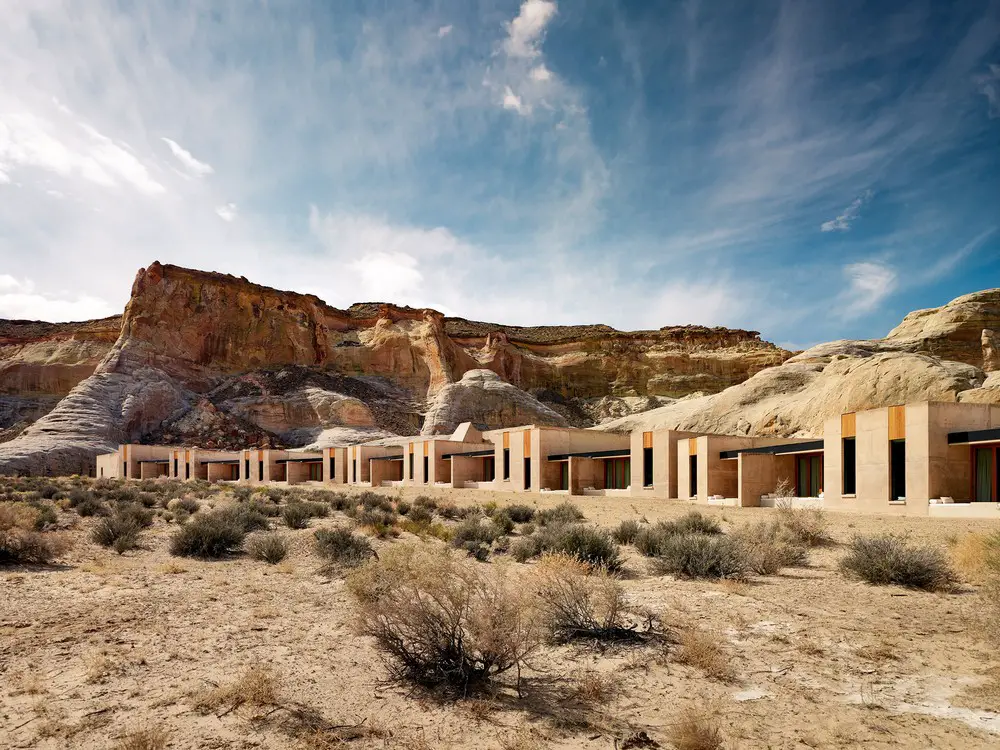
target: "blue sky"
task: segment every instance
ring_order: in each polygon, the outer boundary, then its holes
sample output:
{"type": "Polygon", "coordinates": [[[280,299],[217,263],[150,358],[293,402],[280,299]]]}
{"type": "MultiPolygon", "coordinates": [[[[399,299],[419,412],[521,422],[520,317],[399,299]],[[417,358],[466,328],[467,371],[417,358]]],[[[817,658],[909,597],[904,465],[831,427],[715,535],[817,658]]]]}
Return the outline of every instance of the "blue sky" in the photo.
{"type": "Polygon", "coordinates": [[[137,269],[155,260],[242,275],[263,284],[317,294],[336,307],[368,299],[431,307],[464,317],[522,324],[605,322],[625,330],[694,323],[759,329],[769,339],[795,348],[829,339],[883,336],[906,312],[1000,283],[1000,2],[619,2],[526,0],[507,2],[93,2],[7,0],[0,38],[0,316],[67,320],[120,312],[137,269]]]}

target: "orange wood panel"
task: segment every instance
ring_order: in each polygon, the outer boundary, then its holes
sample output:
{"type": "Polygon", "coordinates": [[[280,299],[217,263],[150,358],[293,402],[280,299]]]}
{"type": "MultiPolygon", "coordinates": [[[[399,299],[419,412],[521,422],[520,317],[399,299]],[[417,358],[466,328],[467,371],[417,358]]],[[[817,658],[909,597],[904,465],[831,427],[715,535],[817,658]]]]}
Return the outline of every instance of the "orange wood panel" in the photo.
{"type": "Polygon", "coordinates": [[[415,443],[411,442],[409,444],[409,453],[412,454],[414,453],[414,444],[415,443]]]}
{"type": "Polygon", "coordinates": [[[643,432],[643,448],[653,448],[653,432],[643,432]]]}
{"type": "Polygon", "coordinates": [[[844,438],[856,437],[856,413],[848,413],[841,416],[841,437],[844,438]]]}
{"type": "Polygon", "coordinates": [[[503,448],[508,450],[510,446],[509,444],[510,432],[503,432],[503,448]]]}
{"type": "Polygon", "coordinates": [[[697,455],[697,438],[689,438],[688,445],[689,455],[697,455]]]}
{"type": "Polygon", "coordinates": [[[531,457],[531,431],[526,429],[523,433],[524,439],[524,444],[523,446],[524,454],[523,454],[525,458],[531,457]]]}
{"type": "Polygon", "coordinates": [[[429,441],[424,441],[423,444],[423,456],[426,456],[425,457],[429,455],[429,441]]]}
{"type": "Polygon", "coordinates": [[[889,440],[905,439],[906,435],[905,412],[905,406],[893,406],[889,408],[889,440]]]}

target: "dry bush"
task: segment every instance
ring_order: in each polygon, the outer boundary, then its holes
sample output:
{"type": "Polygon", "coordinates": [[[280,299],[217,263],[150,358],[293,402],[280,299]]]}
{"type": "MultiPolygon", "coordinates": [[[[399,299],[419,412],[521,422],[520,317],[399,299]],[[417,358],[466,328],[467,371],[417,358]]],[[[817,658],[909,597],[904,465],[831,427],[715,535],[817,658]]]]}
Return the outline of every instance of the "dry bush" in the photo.
{"type": "Polygon", "coordinates": [[[534,573],[533,583],[542,624],[551,640],[560,643],[583,639],[602,641],[633,640],[639,635],[626,619],[629,610],[621,583],[603,571],[592,572],[590,567],[578,559],[565,555],[549,555],[544,557],[534,573]]]}
{"type": "Polygon", "coordinates": [[[114,750],[164,750],[168,745],[170,734],[164,727],[158,725],[149,728],[130,730],[113,745],[114,750]]]}
{"type": "Polygon", "coordinates": [[[634,542],[641,529],[641,525],[639,521],[635,519],[625,519],[617,526],[612,533],[614,540],[620,544],[630,544],[634,542]]]}
{"type": "Polygon", "coordinates": [[[662,546],[676,536],[694,534],[714,536],[722,534],[721,526],[714,519],[707,517],[696,511],[691,511],[675,521],[661,521],[651,526],[644,526],[638,531],[633,540],[634,545],[640,553],[647,556],[654,557],[658,555],[662,546]]]}
{"type": "Polygon", "coordinates": [[[500,531],[492,521],[485,521],[480,517],[474,516],[466,519],[456,526],[451,541],[452,546],[465,551],[471,556],[479,560],[487,560],[494,543],[501,535],[500,531]]]}
{"type": "Polygon", "coordinates": [[[247,553],[253,558],[274,565],[285,559],[290,551],[290,541],[284,536],[276,532],[270,532],[253,536],[248,540],[246,547],[247,553]]]}
{"type": "Polygon", "coordinates": [[[0,502],[0,564],[46,563],[66,552],[72,546],[69,538],[61,533],[35,530],[40,512],[29,505],[21,503],[0,502]]]}
{"type": "Polygon", "coordinates": [[[613,674],[606,674],[592,670],[588,670],[576,675],[570,696],[578,702],[595,706],[605,706],[615,700],[622,692],[622,686],[620,678],[613,674]]]}
{"type": "Polygon", "coordinates": [[[350,568],[357,567],[376,555],[368,539],[347,529],[338,527],[333,529],[319,529],[314,534],[314,547],[317,554],[328,562],[328,566],[325,570],[329,573],[338,568],[350,568]]]}
{"type": "Polygon", "coordinates": [[[808,549],[797,537],[786,532],[786,527],[780,523],[766,521],[740,527],[730,536],[742,546],[750,569],[758,575],[774,575],[783,567],[800,567],[808,564],[808,549]]]}
{"type": "Polygon", "coordinates": [[[551,524],[545,527],[535,535],[540,552],[569,555],[585,563],[595,569],[599,568],[612,572],[620,570],[622,566],[622,561],[619,548],[607,531],[596,527],[577,523],[569,524],[551,524]]]}
{"type": "Polygon", "coordinates": [[[1000,576],[1000,533],[987,534],[977,533],[971,533],[963,536],[952,545],[951,552],[952,561],[956,569],[968,580],[975,583],[987,583],[995,576],[1000,576]]]}
{"type": "Polygon", "coordinates": [[[170,500],[167,505],[167,509],[175,512],[179,511],[183,511],[189,514],[197,513],[201,506],[195,499],[188,497],[181,497],[170,500]]]}
{"type": "Polygon", "coordinates": [[[226,509],[197,515],[174,534],[171,540],[170,553],[177,556],[212,558],[220,558],[237,551],[241,548],[247,532],[241,514],[230,512],[226,509]]]}
{"type": "Polygon", "coordinates": [[[723,750],[723,741],[721,731],[717,725],[710,719],[698,713],[689,711],[671,726],[668,736],[669,741],[675,750],[723,750]]]}
{"type": "Polygon", "coordinates": [[[516,523],[525,523],[530,522],[534,519],[536,512],[534,507],[524,504],[513,504],[506,507],[503,511],[516,523]]]}
{"type": "Polygon", "coordinates": [[[236,680],[230,684],[216,687],[197,696],[194,705],[196,709],[204,713],[217,712],[228,713],[243,706],[259,707],[279,705],[280,679],[267,665],[255,665],[250,667],[236,680]]]}
{"type": "Polygon", "coordinates": [[[553,508],[538,511],[535,515],[535,520],[539,526],[544,526],[575,523],[584,520],[585,516],[578,506],[568,501],[564,501],[553,508]]]}
{"type": "Polygon", "coordinates": [[[929,547],[918,547],[909,545],[904,537],[890,534],[872,536],[857,536],[851,541],[847,555],[840,561],[839,567],[844,574],[860,579],[874,585],[898,585],[910,588],[933,591],[950,590],[954,586],[956,578],[945,555],[939,550],[929,547]]]}
{"type": "Polygon", "coordinates": [[[91,530],[90,539],[101,546],[113,548],[120,555],[129,550],[137,547],[140,541],[141,527],[131,514],[117,513],[108,517],[99,518],[91,530]]]}
{"type": "Polygon", "coordinates": [[[785,505],[779,505],[777,510],[778,521],[784,528],[787,534],[792,540],[808,547],[826,546],[832,543],[827,527],[827,520],[823,510],[818,508],[798,509],[785,505]]]}
{"type": "Polygon", "coordinates": [[[653,564],[655,570],[662,574],[669,574],[686,578],[726,578],[741,579],[746,577],[751,570],[751,563],[747,551],[739,541],[721,534],[687,533],[669,536],[661,543],[653,564]]]}
{"type": "Polygon", "coordinates": [[[433,521],[434,515],[433,511],[428,507],[421,505],[412,505],[406,515],[408,522],[417,525],[429,525],[433,521]]]}
{"type": "Polygon", "coordinates": [[[723,682],[733,682],[736,676],[731,663],[731,658],[726,649],[721,645],[717,636],[703,631],[692,629],[685,629],[681,634],[675,658],[680,663],[697,668],[708,677],[723,682]]]}
{"type": "Polygon", "coordinates": [[[496,677],[515,668],[519,672],[526,658],[540,646],[540,631],[535,613],[520,587],[502,566],[487,568],[457,557],[447,549],[429,550],[408,544],[390,547],[381,560],[371,561],[348,577],[348,587],[358,603],[360,631],[374,638],[393,679],[444,690],[447,694],[465,696],[489,684],[496,677]]]}

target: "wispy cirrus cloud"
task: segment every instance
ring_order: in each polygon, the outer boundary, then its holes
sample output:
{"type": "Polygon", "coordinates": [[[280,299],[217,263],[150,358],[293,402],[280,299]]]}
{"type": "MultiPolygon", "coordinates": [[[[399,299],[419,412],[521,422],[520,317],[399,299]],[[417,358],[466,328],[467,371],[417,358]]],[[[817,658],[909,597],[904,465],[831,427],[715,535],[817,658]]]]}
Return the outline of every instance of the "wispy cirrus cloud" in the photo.
{"type": "Polygon", "coordinates": [[[1000,117],[1000,64],[990,64],[987,73],[982,74],[975,76],[975,81],[978,86],[980,91],[987,101],[988,110],[987,110],[989,118],[992,119],[1000,117]]]}
{"type": "Polygon", "coordinates": [[[872,199],[874,193],[870,190],[866,190],[860,195],[841,213],[833,219],[825,222],[820,225],[821,232],[848,231],[853,223],[860,217],[862,207],[872,199]]]}
{"type": "Polygon", "coordinates": [[[886,298],[894,292],[897,286],[897,274],[895,270],[883,262],[873,261],[863,261],[846,265],[843,270],[848,286],[843,296],[843,302],[840,308],[845,318],[857,318],[879,307],[886,298]]]}
{"type": "Polygon", "coordinates": [[[212,174],[214,170],[212,166],[195,158],[191,153],[176,142],[169,138],[163,137],[162,141],[166,143],[174,157],[190,172],[197,176],[204,176],[212,174]]]}

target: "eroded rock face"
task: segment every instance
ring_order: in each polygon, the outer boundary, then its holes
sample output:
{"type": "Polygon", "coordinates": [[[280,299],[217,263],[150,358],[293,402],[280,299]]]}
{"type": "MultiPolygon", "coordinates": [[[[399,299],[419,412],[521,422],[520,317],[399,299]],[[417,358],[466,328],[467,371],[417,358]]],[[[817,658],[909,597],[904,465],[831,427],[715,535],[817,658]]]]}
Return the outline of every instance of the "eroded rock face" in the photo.
{"type": "Polygon", "coordinates": [[[0,445],[0,471],[80,471],[90,466],[93,455],[123,442],[166,439],[176,442],[208,442],[213,424],[226,435],[294,445],[346,434],[411,434],[418,431],[447,432],[474,413],[484,416],[491,427],[529,421],[560,424],[564,418],[524,392],[538,388],[559,398],[585,423],[589,401],[623,404],[653,396],[719,390],[791,356],[750,331],[692,327],[625,333],[603,326],[512,327],[443,317],[440,313],[369,302],[338,310],[315,297],[270,289],[235,277],[155,264],[138,272],[123,318],[90,323],[90,334],[52,326],[32,350],[22,330],[17,357],[7,356],[8,373],[21,372],[1,406],[9,423],[19,425],[45,414],[10,441],[0,445]],[[22,402],[31,388],[56,394],[30,408],[22,402]],[[36,388],[25,366],[46,361],[36,380],[48,384],[36,388]],[[479,375],[464,383],[463,375],[474,370],[493,371],[496,380],[479,375]],[[463,393],[486,396],[488,404],[474,406],[463,393]],[[52,399],[66,396],[49,412],[52,399]]]}
{"type": "Polygon", "coordinates": [[[466,422],[497,428],[530,424],[554,426],[568,426],[566,418],[525,392],[506,382],[491,370],[479,369],[466,372],[460,381],[447,385],[438,392],[430,404],[426,417],[423,434],[434,435],[451,435],[460,423],[466,422]]]}

